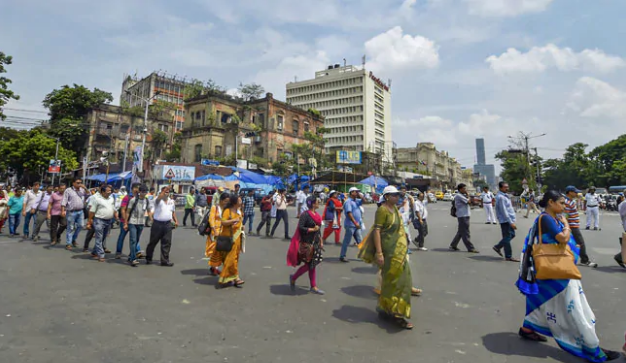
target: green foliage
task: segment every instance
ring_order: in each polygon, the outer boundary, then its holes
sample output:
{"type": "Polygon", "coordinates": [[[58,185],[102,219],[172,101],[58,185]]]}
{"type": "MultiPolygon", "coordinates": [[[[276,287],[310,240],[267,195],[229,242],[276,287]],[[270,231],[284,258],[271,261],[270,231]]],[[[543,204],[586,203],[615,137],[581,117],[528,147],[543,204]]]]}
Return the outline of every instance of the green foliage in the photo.
{"type": "Polygon", "coordinates": [[[54,138],[58,138],[63,146],[71,150],[80,150],[84,148],[87,135],[86,128],[83,120],[80,120],[68,118],[63,118],[52,122],[50,128],[47,133],[54,138]]]}
{"type": "Polygon", "coordinates": [[[111,93],[100,90],[96,88],[92,91],[81,85],[74,84],[72,88],[66,85],[47,94],[42,102],[43,106],[49,109],[51,122],[66,118],[77,120],[84,118],[90,110],[99,105],[112,102],[113,98],[111,93]]]}
{"type": "Polygon", "coordinates": [[[1,75],[7,72],[4,65],[8,65],[12,64],[12,57],[7,55],[0,51],[0,120],[4,120],[6,117],[3,113],[3,106],[7,104],[10,99],[19,100],[19,96],[12,91],[8,89],[8,85],[13,81],[1,75]]]}
{"type": "Polygon", "coordinates": [[[122,113],[135,117],[143,117],[145,111],[143,107],[139,105],[134,106],[130,107],[129,103],[122,99],[121,103],[122,113]]]}
{"type": "Polygon", "coordinates": [[[172,150],[169,152],[165,154],[165,159],[171,162],[175,161],[179,161],[181,157],[182,140],[182,134],[178,131],[174,136],[174,142],[172,146],[172,150]]]}
{"type": "Polygon", "coordinates": [[[262,98],[263,94],[265,93],[265,89],[260,85],[255,83],[245,84],[240,83],[239,88],[238,86],[238,91],[243,101],[246,102],[262,98]]]}
{"type": "Polygon", "coordinates": [[[597,147],[590,152],[588,156],[591,163],[591,167],[588,173],[589,181],[593,183],[597,186],[601,186],[622,185],[626,184],[626,174],[623,170],[626,159],[626,134],[624,134],[606,144],[597,147]]]}
{"type": "Polygon", "coordinates": [[[310,108],[306,111],[309,113],[314,116],[318,117],[319,119],[322,116],[320,111],[317,111],[319,110],[312,108],[310,108]]]}
{"type": "MultiPolygon", "coordinates": [[[[26,168],[33,173],[39,172],[40,168],[47,168],[50,160],[54,158],[56,150],[56,140],[46,135],[39,130],[32,130],[28,131],[24,130],[18,131],[4,128],[0,128],[0,153],[6,157],[0,159],[0,167],[3,171],[10,167],[16,170],[20,176],[26,168]]],[[[58,156],[62,162],[63,170],[73,170],[77,169],[79,165],[76,159],[75,153],[60,146],[58,156]]]]}
{"type": "Polygon", "coordinates": [[[167,101],[159,100],[155,100],[157,101],[149,106],[149,117],[154,119],[158,118],[165,119],[170,119],[174,116],[173,112],[179,108],[173,103],[167,101]]]}
{"type": "Polygon", "coordinates": [[[204,82],[199,80],[193,80],[187,84],[183,91],[184,99],[188,99],[212,93],[225,93],[225,89],[217,84],[216,82],[211,79],[204,82]]]}
{"type": "Polygon", "coordinates": [[[527,176],[528,168],[526,160],[524,155],[520,153],[512,153],[508,151],[502,151],[496,154],[496,159],[501,160],[502,171],[501,174],[502,179],[509,184],[511,191],[516,192],[522,192],[522,181],[527,176]]]}

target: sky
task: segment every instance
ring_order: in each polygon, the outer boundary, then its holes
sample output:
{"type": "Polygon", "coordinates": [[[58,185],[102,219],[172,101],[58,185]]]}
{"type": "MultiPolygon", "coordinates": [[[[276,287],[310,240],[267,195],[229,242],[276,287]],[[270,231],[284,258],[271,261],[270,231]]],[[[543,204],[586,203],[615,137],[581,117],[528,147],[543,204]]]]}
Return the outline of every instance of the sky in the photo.
{"type": "Polygon", "coordinates": [[[27,120],[47,117],[44,113],[15,110],[44,111],[40,101],[53,89],[75,83],[112,92],[118,105],[124,73],[144,76],[159,70],[189,78],[211,79],[231,91],[241,83],[258,83],[284,101],[286,82],[314,78],[314,72],[336,63],[360,64],[364,54],[367,68],[383,80],[392,79],[392,137],[399,147],[411,147],[420,142],[431,142],[469,168],[475,163],[475,137],[485,137],[487,163],[500,164],[493,156],[509,145],[508,137],[522,133],[545,136],[529,140],[543,158],[559,157],[570,143],[584,142],[591,148],[612,140],[626,131],[626,49],[624,45],[626,2],[619,0],[269,0],[258,1],[247,0],[109,0],[105,2],[70,0],[25,0],[4,2],[0,14],[0,50],[14,57],[6,76],[14,81],[11,87],[22,99],[9,103],[7,113],[27,120]]]}

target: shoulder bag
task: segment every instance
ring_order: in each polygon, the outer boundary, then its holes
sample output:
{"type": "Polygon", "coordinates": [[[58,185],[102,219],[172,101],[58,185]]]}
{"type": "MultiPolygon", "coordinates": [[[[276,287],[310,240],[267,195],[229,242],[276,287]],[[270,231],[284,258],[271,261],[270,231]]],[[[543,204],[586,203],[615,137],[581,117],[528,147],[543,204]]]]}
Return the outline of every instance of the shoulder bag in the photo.
{"type": "Polygon", "coordinates": [[[538,244],[534,245],[532,250],[532,254],[536,272],[536,278],[539,280],[545,280],[568,279],[580,280],[582,276],[575,264],[574,255],[568,245],[556,244],[542,244],[542,233],[541,220],[543,216],[540,216],[538,220],[538,244]]]}
{"type": "Polygon", "coordinates": [[[208,210],[203,216],[203,217],[197,228],[198,234],[201,236],[205,236],[210,234],[211,232],[211,226],[209,222],[210,213],[213,206],[208,209],[208,210]]]}
{"type": "MultiPolygon", "coordinates": [[[[233,229],[231,224],[230,228],[231,234],[230,236],[217,236],[216,241],[216,250],[222,252],[229,252],[232,250],[233,244],[233,229]]],[[[230,211],[229,214],[230,216],[230,211]]]]}

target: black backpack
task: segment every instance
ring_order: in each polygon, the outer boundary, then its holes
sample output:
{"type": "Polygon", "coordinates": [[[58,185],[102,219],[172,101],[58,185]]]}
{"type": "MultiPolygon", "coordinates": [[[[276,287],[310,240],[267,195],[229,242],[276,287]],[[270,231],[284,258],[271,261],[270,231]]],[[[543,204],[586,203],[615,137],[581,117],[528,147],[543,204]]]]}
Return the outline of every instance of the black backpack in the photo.
{"type": "Polygon", "coordinates": [[[211,231],[211,226],[209,220],[210,212],[212,207],[209,207],[207,211],[198,225],[197,229],[200,236],[205,236],[210,235],[211,231]]]}
{"type": "Polygon", "coordinates": [[[453,199],[451,204],[451,208],[450,213],[451,216],[456,218],[457,217],[456,212],[457,214],[457,209],[455,204],[455,200],[453,199]]]}

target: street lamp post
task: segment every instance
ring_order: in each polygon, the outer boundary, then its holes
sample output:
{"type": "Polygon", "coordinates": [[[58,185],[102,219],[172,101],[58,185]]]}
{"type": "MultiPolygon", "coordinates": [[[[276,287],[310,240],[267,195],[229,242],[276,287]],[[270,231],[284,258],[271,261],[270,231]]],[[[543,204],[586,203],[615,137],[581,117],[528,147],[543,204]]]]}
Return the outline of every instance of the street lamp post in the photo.
{"type": "Polygon", "coordinates": [[[150,102],[160,94],[160,91],[156,91],[154,95],[148,98],[145,98],[137,95],[133,95],[130,91],[126,90],[125,92],[130,95],[138,98],[145,102],[144,120],[144,124],[142,142],[139,164],[138,172],[142,174],[143,170],[144,152],[146,139],[147,129],[147,125],[148,113],[150,102]]]}

